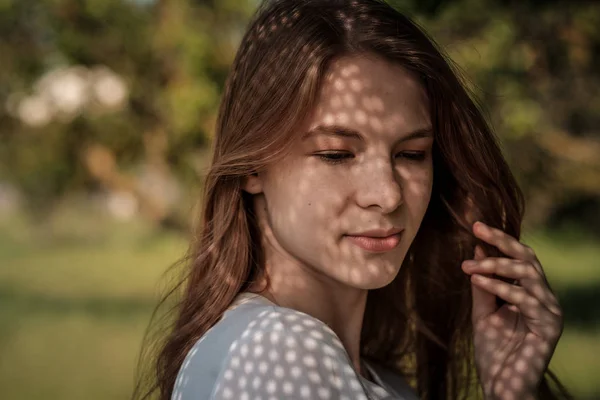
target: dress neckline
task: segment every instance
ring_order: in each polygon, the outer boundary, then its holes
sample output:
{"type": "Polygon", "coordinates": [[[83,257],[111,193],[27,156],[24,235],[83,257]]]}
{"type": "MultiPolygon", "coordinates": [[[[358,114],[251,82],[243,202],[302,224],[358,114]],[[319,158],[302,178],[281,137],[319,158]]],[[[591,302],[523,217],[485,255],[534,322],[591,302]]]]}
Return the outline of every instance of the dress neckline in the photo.
{"type": "MultiPolygon", "coordinates": [[[[354,370],[357,376],[364,384],[377,386],[383,389],[392,395],[396,396],[397,394],[389,385],[385,384],[372,364],[365,359],[361,357],[361,364],[365,366],[372,380],[368,379],[356,371],[352,363],[348,354],[344,349],[350,365],[354,370]]],[[[232,303],[228,310],[232,310],[238,306],[253,301],[257,301],[270,306],[281,308],[288,308],[278,305],[261,294],[248,292],[243,292],[238,294],[232,303]]],[[[341,341],[334,332],[337,338],[341,341]]]]}

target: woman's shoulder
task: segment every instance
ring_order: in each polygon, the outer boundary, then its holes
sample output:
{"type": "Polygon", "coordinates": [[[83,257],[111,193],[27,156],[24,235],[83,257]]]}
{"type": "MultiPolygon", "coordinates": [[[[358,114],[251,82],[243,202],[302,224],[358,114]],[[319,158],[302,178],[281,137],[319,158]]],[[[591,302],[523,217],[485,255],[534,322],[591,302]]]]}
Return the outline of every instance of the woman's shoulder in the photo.
{"type": "Polygon", "coordinates": [[[238,297],[226,311],[220,321],[215,324],[203,337],[199,339],[189,353],[193,355],[198,353],[201,348],[225,347],[229,353],[236,350],[239,345],[242,354],[246,352],[244,345],[252,345],[255,355],[260,355],[260,348],[269,348],[302,346],[308,351],[319,345],[324,353],[332,356],[337,353],[346,355],[343,345],[332,329],[320,320],[305,313],[292,309],[278,306],[259,295],[244,293],[238,297]]]}
{"type": "Polygon", "coordinates": [[[208,399],[211,395],[212,389],[222,367],[223,360],[227,357],[233,344],[238,342],[251,323],[262,320],[266,314],[274,308],[272,303],[263,300],[259,297],[252,297],[245,294],[239,296],[225,312],[221,319],[200,338],[196,342],[188,352],[179,370],[171,399],[177,400],[194,399],[208,399]]]}
{"type": "Polygon", "coordinates": [[[209,330],[190,350],[179,372],[172,397],[178,400],[207,398],[241,398],[251,395],[269,395],[277,398],[294,396],[327,397],[325,392],[336,390],[342,391],[342,386],[362,392],[362,387],[340,340],[328,326],[314,317],[292,309],[277,306],[260,296],[242,296],[225,313],[222,319],[209,330]]]}

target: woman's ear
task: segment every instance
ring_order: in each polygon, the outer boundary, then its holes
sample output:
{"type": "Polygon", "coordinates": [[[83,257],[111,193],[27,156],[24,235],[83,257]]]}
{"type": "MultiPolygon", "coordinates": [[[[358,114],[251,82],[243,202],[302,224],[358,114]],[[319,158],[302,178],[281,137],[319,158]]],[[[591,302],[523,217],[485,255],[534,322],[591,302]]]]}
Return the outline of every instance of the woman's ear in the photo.
{"type": "Polygon", "coordinates": [[[257,194],[263,192],[262,184],[262,180],[258,173],[254,173],[245,177],[243,182],[242,189],[247,192],[251,194],[257,194]]]}

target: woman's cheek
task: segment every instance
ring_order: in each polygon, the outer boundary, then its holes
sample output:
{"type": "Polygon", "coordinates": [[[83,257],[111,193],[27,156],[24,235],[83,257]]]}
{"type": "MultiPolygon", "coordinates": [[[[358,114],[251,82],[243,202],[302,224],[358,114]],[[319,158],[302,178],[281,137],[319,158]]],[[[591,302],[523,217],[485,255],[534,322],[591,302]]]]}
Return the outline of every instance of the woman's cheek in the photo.
{"type": "Polygon", "coordinates": [[[404,200],[413,217],[420,220],[424,215],[428,207],[432,193],[433,183],[433,175],[431,171],[423,170],[419,173],[413,175],[411,180],[404,184],[404,200]]]}

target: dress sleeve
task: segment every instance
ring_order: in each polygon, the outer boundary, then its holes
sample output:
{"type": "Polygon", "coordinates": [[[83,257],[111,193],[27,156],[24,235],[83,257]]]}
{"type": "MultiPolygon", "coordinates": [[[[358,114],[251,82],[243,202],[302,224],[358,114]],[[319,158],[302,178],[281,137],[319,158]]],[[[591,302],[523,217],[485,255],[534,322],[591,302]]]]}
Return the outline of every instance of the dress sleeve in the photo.
{"type": "Polygon", "coordinates": [[[270,311],[251,323],[239,339],[233,342],[218,377],[211,399],[225,399],[248,400],[257,398],[268,399],[366,399],[365,390],[351,364],[349,358],[340,341],[331,329],[320,321],[305,314],[291,310],[286,312],[270,311]]]}

